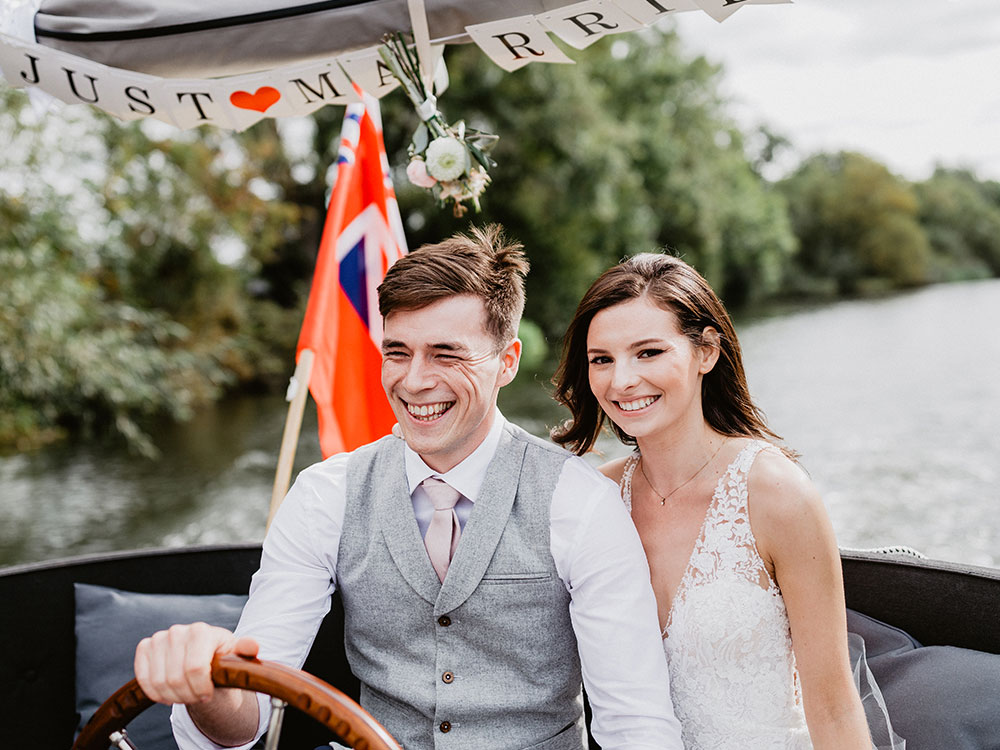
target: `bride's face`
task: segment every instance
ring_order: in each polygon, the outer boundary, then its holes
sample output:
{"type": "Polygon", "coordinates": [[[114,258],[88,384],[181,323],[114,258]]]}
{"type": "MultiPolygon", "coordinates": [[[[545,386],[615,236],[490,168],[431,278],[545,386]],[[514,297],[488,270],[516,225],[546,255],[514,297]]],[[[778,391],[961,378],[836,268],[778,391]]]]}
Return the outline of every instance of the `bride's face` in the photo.
{"type": "Polygon", "coordinates": [[[711,370],[718,356],[718,348],[710,344],[697,346],[681,332],[676,315],[659,307],[643,296],[597,312],[590,325],[587,338],[590,387],[603,410],[624,432],[637,438],[643,438],[674,427],[701,424],[701,382],[703,374],[711,370]]]}

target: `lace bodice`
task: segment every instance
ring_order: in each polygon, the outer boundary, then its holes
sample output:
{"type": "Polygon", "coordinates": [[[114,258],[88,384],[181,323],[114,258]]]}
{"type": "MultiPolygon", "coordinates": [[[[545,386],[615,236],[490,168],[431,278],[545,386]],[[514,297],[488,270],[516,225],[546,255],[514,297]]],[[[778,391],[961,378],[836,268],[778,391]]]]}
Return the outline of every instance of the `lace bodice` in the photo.
{"type": "MultiPolygon", "coordinates": [[[[669,667],[673,706],[680,721],[686,750],[763,750],[782,749],[807,750],[812,748],[803,713],[786,609],[777,583],[770,577],[757,550],[748,515],[747,478],[755,457],[770,444],[752,440],[742,449],[718,481],[702,527],[668,614],[663,643],[669,667]]],[[[622,496],[631,514],[631,482],[639,457],[638,450],[627,460],[622,479],[622,496]]]]}

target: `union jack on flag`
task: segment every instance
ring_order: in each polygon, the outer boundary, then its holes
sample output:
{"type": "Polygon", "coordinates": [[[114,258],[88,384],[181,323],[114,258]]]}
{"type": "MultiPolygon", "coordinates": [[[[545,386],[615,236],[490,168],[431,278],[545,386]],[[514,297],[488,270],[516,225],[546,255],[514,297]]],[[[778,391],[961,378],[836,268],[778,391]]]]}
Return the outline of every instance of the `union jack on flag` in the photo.
{"type": "Polygon", "coordinates": [[[376,290],[389,266],[408,251],[382,138],[382,126],[377,100],[354,86],[362,101],[347,105],[337,161],[337,175],[320,244],[312,286],[296,353],[310,349],[316,354],[308,387],[318,409],[320,445],[324,458],[337,452],[348,451],[388,434],[395,420],[380,381],[382,322],[378,309],[376,290]]]}

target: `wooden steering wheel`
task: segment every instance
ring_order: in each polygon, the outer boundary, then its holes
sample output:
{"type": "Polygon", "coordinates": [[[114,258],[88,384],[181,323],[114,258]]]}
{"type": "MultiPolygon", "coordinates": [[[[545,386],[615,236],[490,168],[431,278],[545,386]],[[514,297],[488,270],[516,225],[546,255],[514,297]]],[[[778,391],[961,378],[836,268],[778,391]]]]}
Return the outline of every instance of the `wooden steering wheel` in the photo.
{"type": "MultiPolygon", "coordinates": [[[[380,724],[353,700],[327,683],[304,672],[273,662],[228,655],[216,655],[212,663],[212,678],[215,686],[240,688],[270,695],[305,713],[332,731],[344,742],[357,750],[401,750],[400,746],[380,724]]],[[[77,738],[72,750],[107,750],[110,743],[121,741],[110,738],[154,702],[147,697],[134,678],[119,689],[99,707],[77,738]]]]}

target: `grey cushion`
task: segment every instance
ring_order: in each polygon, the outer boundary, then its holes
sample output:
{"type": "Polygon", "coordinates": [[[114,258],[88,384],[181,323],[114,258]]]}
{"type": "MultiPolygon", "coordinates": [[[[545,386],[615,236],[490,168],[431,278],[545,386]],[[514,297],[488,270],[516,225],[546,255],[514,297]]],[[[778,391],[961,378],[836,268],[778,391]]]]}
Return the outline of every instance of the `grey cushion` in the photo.
{"type": "Polygon", "coordinates": [[[903,631],[860,613],[848,610],[848,631],[860,634],[865,640],[868,663],[884,696],[894,730],[906,740],[906,750],[1000,750],[1000,655],[947,646],[923,646],[903,631]]]}
{"type": "MultiPolygon", "coordinates": [[[[174,624],[201,621],[231,629],[235,628],[247,597],[243,595],[191,595],[134,593],[107,587],[76,583],[75,588],[76,676],[76,708],[81,717],[78,731],[98,707],[116,690],[134,677],[133,660],[136,646],[142,638],[174,624]]],[[[170,726],[168,705],[155,705],[144,712],[128,726],[128,733],[142,750],[175,750],[170,726]]]]}

